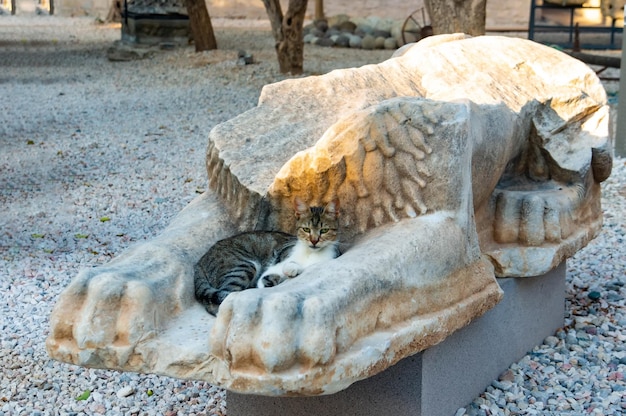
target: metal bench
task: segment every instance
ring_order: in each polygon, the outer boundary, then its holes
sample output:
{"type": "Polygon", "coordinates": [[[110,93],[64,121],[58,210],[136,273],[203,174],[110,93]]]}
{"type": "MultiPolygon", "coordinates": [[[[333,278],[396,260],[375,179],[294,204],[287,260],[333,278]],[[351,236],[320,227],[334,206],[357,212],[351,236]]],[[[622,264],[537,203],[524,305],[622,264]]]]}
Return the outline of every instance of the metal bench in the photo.
{"type": "Polygon", "coordinates": [[[623,13],[612,13],[597,24],[590,24],[586,22],[577,22],[577,11],[586,11],[595,10],[599,12],[605,7],[612,6],[608,0],[606,4],[577,0],[531,0],[530,14],[528,32],[528,39],[541,41],[545,43],[555,44],[570,49],[574,47],[576,29],[582,34],[609,34],[609,41],[587,42],[579,46],[585,49],[621,49],[621,44],[615,36],[623,32],[623,27],[616,24],[618,20],[623,20],[623,13]],[[567,33],[567,40],[548,38],[544,40],[536,39],[537,32],[567,33]],[[537,18],[537,10],[546,10],[551,14],[561,18],[554,22],[545,22],[537,18]],[[604,24],[608,18],[610,25],[604,24]],[[565,17],[565,23],[562,23],[562,17],[565,17]]]}

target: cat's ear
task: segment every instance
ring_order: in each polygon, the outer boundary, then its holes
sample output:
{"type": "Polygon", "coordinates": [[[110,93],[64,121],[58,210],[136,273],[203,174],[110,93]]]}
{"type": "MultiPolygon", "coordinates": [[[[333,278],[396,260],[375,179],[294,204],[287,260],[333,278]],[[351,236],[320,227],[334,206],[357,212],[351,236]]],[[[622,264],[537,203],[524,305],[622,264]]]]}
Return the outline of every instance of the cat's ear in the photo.
{"type": "Polygon", "coordinates": [[[309,208],[307,204],[298,197],[295,197],[294,201],[294,205],[295,215],[297,219],[299,219],[309,211],[309,208]]]}
{"type": "Polygon", "coordinates": [[[334,199],[327,204],[324,211],[327,214],[336,218],[339,216],[340,210],[339,201],[338,199],[334,199]]]}

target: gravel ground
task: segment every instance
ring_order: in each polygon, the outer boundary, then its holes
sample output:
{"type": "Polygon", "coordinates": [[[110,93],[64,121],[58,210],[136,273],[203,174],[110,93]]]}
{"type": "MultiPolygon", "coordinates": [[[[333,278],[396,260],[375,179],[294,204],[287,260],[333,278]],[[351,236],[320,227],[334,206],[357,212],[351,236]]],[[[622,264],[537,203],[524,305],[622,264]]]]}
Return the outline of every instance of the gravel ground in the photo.
{"type": "MultiPolygon", "coordinates": [[[[204,152],[210,128],[254,106],[263,85],[283,78],[278,71],[269,31],[244,29],[242,22],[214,21],[220,50],[196,54],[192,48],[160,52],[145,61],[108,62],[105,51],[121,35],[117,26],[94,24],[91,19],[5,16],[0,18],[0,333],[0,415],[104,414],[113,415],[226,415],[225,392],[206,383],[77,367],[49,360],[44,346],[50,311],[58,296],[80,269],[105,263],[133,243],[156,236],[185,205],[205,189],[204,152]],[[258,63],[245,66],[236,65],[238,49],[250,51],[258,63]]],[[[616,159],[614,173],[604,185],[605,226],[600,236],[568,262],[566,326],[512,366],[480,396],[457,414],[583,414],[606,415],[626,413],[626,348],[625,272],[626,268],[626,159],[616,159]]],[[[359,51],[306,46],[305,69],[308,74],[323,73],[335,68],[379,62],[391,56],[389,51],[359,51]]]]}

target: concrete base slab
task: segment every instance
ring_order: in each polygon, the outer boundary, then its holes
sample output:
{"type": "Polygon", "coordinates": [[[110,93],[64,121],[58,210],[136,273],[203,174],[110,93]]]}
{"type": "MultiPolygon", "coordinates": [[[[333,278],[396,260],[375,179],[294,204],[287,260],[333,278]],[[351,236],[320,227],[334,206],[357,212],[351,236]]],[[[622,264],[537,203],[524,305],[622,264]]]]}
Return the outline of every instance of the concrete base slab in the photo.
{"type": "Polygon", "coordinates": [[[426,416],[453,415],[457,409],[468,404],[485,390],[488,385],[511,365],[563,325],[564,317],[565,275],[566,267],[564,261],[560,266],[543,276],[524,278],[497,279],[504,292],[504,298],[495,308],[435,346],[401,361],[380,374],[354,384],[344,391],[326,396],[290,398],[244,395],[227,392],[227,406],[229,416],[294,416],[322,414],[326,416],[361,416],[365,415],[426,416]]]}

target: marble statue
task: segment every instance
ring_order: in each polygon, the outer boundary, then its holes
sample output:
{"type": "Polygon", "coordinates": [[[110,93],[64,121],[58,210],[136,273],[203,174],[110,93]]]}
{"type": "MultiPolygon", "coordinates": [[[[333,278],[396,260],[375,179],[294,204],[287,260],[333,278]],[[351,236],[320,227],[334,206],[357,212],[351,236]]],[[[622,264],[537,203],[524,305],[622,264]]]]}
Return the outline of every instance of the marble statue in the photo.
{"type": "Polygon", "coordinates": [[[600,183],[608,177],[612,166],[606,94],[595,73],[583,63],[554,49],[527,40],[492,36],[470,37],[458,34],[435,36],[404,47],[383,63],[266,85],[255,108],[215,127],[210,134],[206,160],[211,189],[188,205],[158,238],[138,244],[107,264],[81,272],[63,292],[52,314],[47,349],[53,358],[78,365],[163,374],[181,378],[202,379],[237,392],[279,396],[332,394],[440,341],[496,305],[502,295],[496,277],[524,277],[544,274],[585,246],[601,229],[600,183]],[[291,231],[293,197],[320,204],[340,199],[342,239],[350,244],[343,255],[272,288],[252,289],[227,295],[215,318],[204,311],[193,296],[193,266],[215,241],[240,231],[256,229],[291,231]]]}

